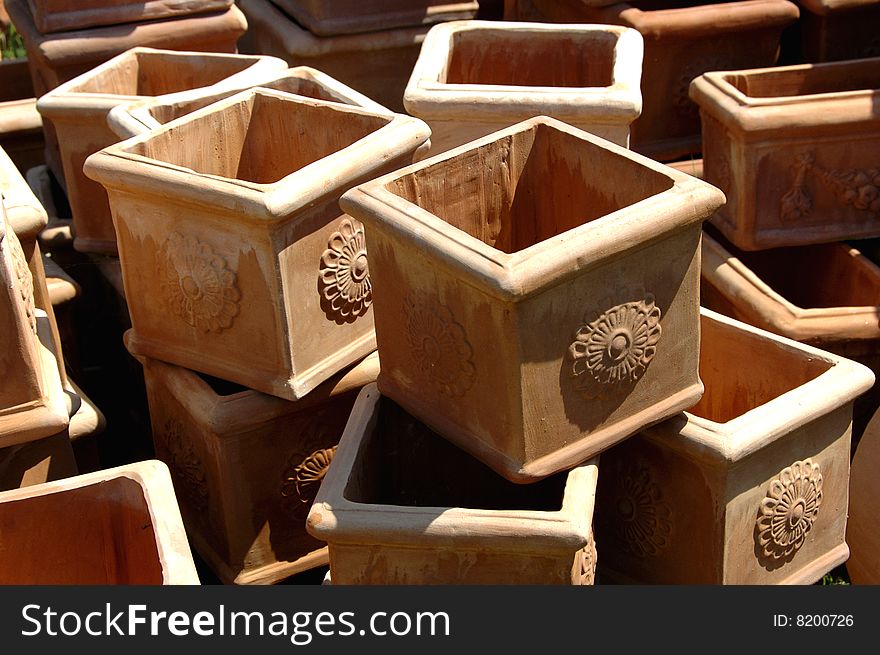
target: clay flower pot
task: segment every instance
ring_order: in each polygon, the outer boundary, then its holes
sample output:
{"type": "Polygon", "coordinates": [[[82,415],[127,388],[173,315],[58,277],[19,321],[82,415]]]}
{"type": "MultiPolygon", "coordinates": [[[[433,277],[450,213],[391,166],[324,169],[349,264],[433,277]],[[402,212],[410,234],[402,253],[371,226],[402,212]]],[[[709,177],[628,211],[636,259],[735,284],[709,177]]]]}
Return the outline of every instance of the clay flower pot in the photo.
{"type": "Polygon", "coordinates": [[[786,0],[749,0],[708,4],[698,0],[638,0],[606,6],[588,6],[602,3],[589,0],[531,0],[549,21],[620,24],[638,30],[645,38],[642,77],[643,111],[632,127],[631,145],[634,150],[658,160],[671,161],[700,151],[700,119],[697,108],[688,97],[690,81],[704,72],[770,66],[776,63],[782,30],[797,20],[799,13],[796,6],[786,0]]]}
{"type": "Polygon", "coordinates": [[[248,29],[240,46],[241,52],[260,53],[284,58],[292,66],[306,65],[319,70],[346,84],[393,111],[403,112],[402,96],[408,79],[418,56],[422,41],[430,26],[404,27],[357,34],[323,37],[312,34],[267,0],[239,0],[238,4],[248,20],[248,29]]]}
{"type": "Polygon", "coordinates": [[[45,34],[101,26],[136,22],[156,19],[173,18],[206,12],[228,10],[232,5],[234,0],[199,0],[184,2],[175,0],[90,0],[86,3],[75,0],[27,0],[35,25],[40,32],[45,34]]]}
{"type": "Polygon", "coordinates": [[[851,551],[846,567],[851,580],[855,584],[880,584],[880,477],[876,474],[880,463],[880,411],[878,411],[868,425],[852,460],[850,483],[850,502],[847,526],[846,539],[851,551]]]}
{"type": "Polygon", "coordinates": [[[603,546],[599,572],[603,580],[652,584],[810,584],[847,559],[849,553],[845,540],[853,399],[873,385],[874,375],[864,366],[829,353],[765,332],[708,310],[703,310],[700,373],[707,390],[699,403],[680,416],[652,427],[603,454],[596,524],[597,540],[603,546]]]}
{"type": "Polygon", "coordinates": [[[880,143],[880,115],[875,109],[880,88],[880,58],[865,60],[738,71],[707,73],[693,82],[690,95],[700,106],[703,123],[705,179],[728,193],[728,204],[711,220],[726,237],[741,249],[754,250],[880,236],[880,169],[876,153],[880,143]]]}
{"type": "Polygon", "coordinates": [[[329,544],[332,584],[592,584],[596,555],[591,527],[597,475],[597,461],[591,461],[530,486],[511,484],[440,437],[370,385],[361,391],[332,462],[308,516],[309,533],[329,544]]]}
{"type": "Polygon", "coordinates": [[[432,129],[431,153],[436,154],[537,115],[548,115],[624,146],[629,143],[629,126],[641,111],[640,77],[643,45],[641,35],[634,30],[612,26],[461,21],[434,26],[426,37],[404,96],[407,112],[426,121],[432,129]]]}
{"type": "Polygon", "coordinates": [[[301,401],[289,402],[148,358],[142,358],[157,457],[169,465],[188,532],[194,547],[224,583],[271,584],[310,568],[327,565],[327,546],[309,535],[305,528],[305,518],[333,455],[359,389],[374,380],[378,371],[378,355],[372,354],[353,368],[321,385],[301,401]]]}
{"type": "Polygon", "coordinates": [[[0,195],[2,204],[5,210],[6,218],[19,240],[26,259],[31,260],[39,233],[47,226],[48,217],[46,212],[9,155],[0,146],[0,195]]]}
{"type": "Polygon", "coordinates": [[[116,229],[126,295],[133,328],[131,343],[137,352],[290,400],[299,399],[328,378],[375,350],[371,286],[362,225],[339,211],[338,197],[350,187],[406,164],[429,135],[427,125],[412,117],[383,113],[257,88],[212,104],[153,131],[105,149],[86,160],[85,173],[108,189],[116,229]],[[193,148],[194,143],[211,143],[212,148],[193,148]]]}
{"type": "Polygon", "coordinates": [[[120,140],[107,123],[108,112],[118,105],[151,97],[174,94],[197,88],[237,83],[254,73],[285,68],[286,64],[279,58],[134,48],[61,85],[39,99],[37,107],[41,114],[52,122],[58,138],[67,194],[71,207],[76,235],[74,246],[79,251],[116,254],[116,241],[106,193],[101,185],[88,179],[82,172],[83,161],[93,153],[120,140]]]}
{"type": "Polygon", "coordinates": [[[36,100],[29,74],[26,60],[0,60],[0,147],[12,157],[22,172],[42,163],[44,143],[41,118],[36,109],[36,100]]]}
{"type": "Polygon", "coordinates": [[[305,65],[281,71],[269,70],[251,74],[236,83],[223,83],[222,88],[210,87],[173,95],[167,98],[153,98],[116,106],[108,113],[107,122],[115,134],[121,139],[142,134],[208,105],[246,89],[258,86],[312,98],[356,106],[376,112],[389,112],[385,108],[326,74],[305,65]]]}
{"type": "Polygon", "coordinates": [[[200,584],[181,520],[167,467],[159,461],[144,461],[58,481],[0,493],[0,531],[4,535],[0,547],[0,584],[52,584],[75,585],[114,584],[200,584]],[[41,535],[35,548],[35,534],[41,535]]]}
{"type": "Polygon", "coordinates": [[[474,18],[480,5],[476,0],[457,1],[438,0],[272,0],[275,4],[313,34],[324,36],[376,31],[448,21],[474,18]]]}
{"type": "Polygon", "coordinates": [[[370,246],[370,272],[376,288],[376,334],[382,361],[378,388],[428,425],[512,481],[529,482],[576,465],[642,428],[697,403],[703,390],[697,374],[700,223],[724,201],[722,194],[711,186],[551,118],[539,116],[351,190],[341,198],[341,206],[365,225],[370,246]]]}
{"type": "Polygon", "coordinates": [[[880,0],[793,0],[799,5],[801,13],[799,24],[800,32],[800,53],[805,62],[820,62],[880,56],[880,35],[877,27],[880,22],[880,0]]]}

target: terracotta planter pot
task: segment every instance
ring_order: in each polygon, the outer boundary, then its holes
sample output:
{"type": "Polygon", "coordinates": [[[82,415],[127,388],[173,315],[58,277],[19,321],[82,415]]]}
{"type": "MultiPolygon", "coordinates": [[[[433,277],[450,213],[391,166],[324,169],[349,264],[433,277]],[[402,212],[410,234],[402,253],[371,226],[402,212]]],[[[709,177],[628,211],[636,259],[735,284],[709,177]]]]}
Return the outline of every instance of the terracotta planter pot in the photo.
{"type": "Polygon", "coordinates": [[[484,21],[461,21],[434,26],[428,34],[404,95],[404,104],[408,113],[426,121],[432,129],[431,154],[439,153],[536,115],[548,115],[624,146],[629,143],[629,126],[641,111],[640,82],[643,38],[634,30],[611,26],[579,25],[548,25],[536,23],[503,23],[484,21]]]}
{"type": "Polygon", "coordinates": [[[117,232],[124,283],[133,328],[132,343],[137,352],[287,399],[299,399],[326,379],[375,350],[371,292],[362,227],[338,209],[338,196],[354,185],[405,165],[430,134],[426,125],[417,119],[314,100],[265,89],[253,89],[198,110],[159,129],[108,148],[86,160],[85,174],[107,186],[117,232]],[[213,143],[212,149],[191,148],[192,143],[213,143]]]}
{"type": "Polygon", "coordinates": [[[298,402],[285,401],[148,358],[142,358],[157,457],[169,465],[190,539],[198,552],[224,583],[271,584],[308,569],[327,564],[327,547],[305,531],[305,518],[337,445],[359,389],[374,380],[378,372],[378,357],[375,353],[350,370],[331,379],[298,402]]]}
{"type": "Polygon", "coordinates": [[[752,250],[880,236],[880,157],[880,114],[875,110],[880,89],[880,58],[857,61],[704,74],[693,83],[690,94],[700,106],[703,124],[705,178],[728,193],[728,203],[711,221],[739,248],[752,250]]]}
{"type": "Polygon", "coordinates": [[[304,66],[282,71],[266,71],[253,74],[235,84],[224,84],[222,89],[213,88],[198,89],[182,94],[175,94],[168,98],[154,98],[117,106],[108,113],[107,122],[115,134],[122,139],[145,133],[194,111],[246,89],[258,86],[312,98],[356,106],[376,112],[389,112],[385,108],[340,82],[317,70],[304,66]]]}
{"type": "Polygon", "coordinates": [[[61,85],[39,99],[36,107],[45,118],[51,120],[57,133],[68,199],[70,203],[76,234],[74,246],[78,251],[116,254],[116,240],[106,193],[101,185],[88,179],[81,169],[87,156],[120,140],[108,125],[108,113],[116,106],[151,97],[179,94],[188,90],[226,84],[239,84],[251,74],[285,68],[286,64],[278,58],[134,48],[61,85]]]}
{"type": "Polygon", "coordinates": [[[596,557],[591,527],[597,475],[597,461],[592,461],[528,487],[510,483],[435,434],[370,385],[360,393],[335,455],[308,516],[307,530],[314,536],[329,543],[332,584],[592,584],[596,557]]]}
{"type": "Polygon", "coordinates": [[[639,430],[696,403],[703,390],[697,375],[700,224],[724,199],[713,187],[553,119],[540,116],[356,188],[343,196],[340,206],[365,224],[370,245],[370,272],[376,288],[376,330],[382,361],[379,389],[438,432],[512,481],[528,482],[575,465],[639,430]]]}
{"type": "Polygon", "coordinates": [[[586,0],[531,0],[549,20],[564,22],[605,23],[622,25],[636,29],[645,37],[642,82],[643,111],[632,127],[631,145],[634,150],[658,160],[670,161],[700,152],[700,118],[696,106],[688,99],[688,88],[691,80],[704,72],[770,66],[776,62],[782,30],[797,20],[799,13],[795,5],[785,0],[751,0],[705,4],[696,0],[639,0],[602,7],[590,7],[586,0]]]}
{"type": "Polygon", "coordinates": [[[4,537],[0,547],[0,584],[149,584],[199,584],[198,578],[183,528],[167,467],[159,461],[145,461],[23,489],[0,493],[0,529],[4,537]],[[33,547],[35,533],[41,535],[38,550],[33,547]]]}
{"type": "Polygon", "coordinates": [[[473,19],[479,7],[478,1],[422,0],[271,0],[275,4],[312,33],[321,36],[333,36],[343,34],[380,31],[394,28],[424,25],[453,20],[473,19]]]}
{"type": "Polygon", "coordinates": [[[535,6],[532,0],[504,0],[504,8],[503,17],[505,21],[543,21],[547,19],[535,6]]]}
{"type": "Polygon", "coordinates": [[[45,34],[106,25],[112,25],[164,18],[175,18],[188,15],[230,9],[234,0],[199,0],[184,2],[173,0],[92,0],[85,2],[80,0],[26,0],[38,30],[45,34]]]}
{"type": "Polygon", "coordinates": [[[707,388],[701,402],[680,416],[646,430],[602,455],[603,474],[598,491],[596,538],[603,547],[600,574],[603,580],[663,584],[810,584],[848,558],[845,540],[853,399],[872,385],[875,377],[866,367],[837,356],[763,331],[703,309],[700,375],[707,388]]]}
{"type": "Polygon", "coordinates": [[[43,140],[42,121],[36,109],[36,100],[29,74],[26,60],[2,60],[0,64],[0,147],[11,157],[22,172],[42,162],[44,144],[43,140]]]}
{"type": "Polygon", "coordinates": [[[19,240],[26,259],[30,260],[39,234],[47,225],[48,219],[46,212],[28,185],[22,174],[8,154],[0,146],[0,195],[5,212],[6,218],[19,240]]]}
{"type": "Polygon", "coordinates": [[[249,28],[240,45],[241,51],[271,55],[283,58],[292,66],[308,65],[339,80],[393,111],[403,112],[402,96],[408,79],[418,56],[422,41],[430,25],[385,30],[361,34],[326,37],[317,36],[302,27],[267,0],[239,0],[239,6],[247,18],[249,28]]]}
{"type": "Polygon", "coordinates": [[[853,584],[880,584],[880,478],[876,475],[880,464],[880,413],[878,411],[870,422],[852,460],[850,487],[850,501],[846,535],[846,539],[851,551],[850,557],[846,564],[847,571],[853,584]]]}
{"type": "Polygon", "coordinates": [[[820,62],[880,56],[880,35],[877,27],[880,22],[880,2],[876,0],[795,0],[800,7],[800,54],[806,62],[820,62]]]}
{"type": "Polygon", "coordinates": [[[73,242],[73,224],[65,194],[61,186],[47,165],[40,165],[28,170],[25,175],[28,185],[46,212],[48,218],[46,226],[38,236],[38,241],[43,251],[54,254],[66,252],[72,250],[73,242]]]}

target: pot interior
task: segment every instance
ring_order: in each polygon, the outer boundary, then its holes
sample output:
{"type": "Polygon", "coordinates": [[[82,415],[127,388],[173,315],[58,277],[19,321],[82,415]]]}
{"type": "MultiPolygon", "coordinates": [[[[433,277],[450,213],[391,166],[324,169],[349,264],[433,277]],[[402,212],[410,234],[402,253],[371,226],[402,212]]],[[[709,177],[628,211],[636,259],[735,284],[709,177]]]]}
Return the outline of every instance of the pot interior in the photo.
{"type": "Polygon", "coordinates": [[[461,31],[453,34],[444,78],[438,81],[450,84],[506,85],[560,87],[604,87],[612,85],[617,35],[610,32],[552,32],[487,28],[476,30],[461,31]]]}
{"type": "Polygon", "coordinates": [[[0,584],[163,584],[163,575],[149,509],[141,486],[132,479],[120,477],[82,487],[39,496],[0,503],[0,584]]]}
{"type": "Polygon", "coordinates": [[[208,54],[176,54],[142,52],[128,54],[111,67],[98,73],[90,75],[79,84],[71,85],[70,92],[135,96],[157,96],[211,85],[254,65],[254,60],[250,58],[220,57],[208,54]]]}
{"type": "Polygon", "coordinates": [[[818,360],[807,354],[796,351],[772,339],[747,332],[701,315],[700,377],[705,387],[704,395],[697,405],[688,410],[690,414],[719,423],[728,422],[818,377],[834,365],[828,362],[818,360]]]}
{"type": "Polygon", "coordinates": [[[806,69],[773,71],[739,74],[731,73],[723,78],[746,96],[755,98],[770,97],[786,97],[868,90],[880,90],[880,59],[869,59],[858,61],[849,61],[844,64],[817,65],[806,69]]]}
{"type": "Polygon", "coordinates": [[[607,149],[547,125],[539,124],[402,176],[389,183],[385,188],[504,253],[514,253],[660,193],[674,186],[671,179],[607,149]]]}
{"type": "Polygon", "coordinates": [[[302,104],[282,97],[252,93],[241,100],[152,135],[130,147],[128,151],[149,158],[187,168],[199,173],[262,184],[274,183],[305,166],[337,152],[387,125],[393,117],[355,113],[329,105],[302,104]],[[192,148],[193,143],[206,144],[210,147],[192,148]]]}
{"type": "Polygon", "coordinates": [[[439,436],[388,398],[382,396],[378,401],[375,415],[364,438],[344,493],[347,500],[357,503],[420,507],[459,508],[494,510],[518,510],[557,511],[561,510],[567,473],[560,473],[533,484],[519,485],[506,480],[471,456],[439,436]]]}

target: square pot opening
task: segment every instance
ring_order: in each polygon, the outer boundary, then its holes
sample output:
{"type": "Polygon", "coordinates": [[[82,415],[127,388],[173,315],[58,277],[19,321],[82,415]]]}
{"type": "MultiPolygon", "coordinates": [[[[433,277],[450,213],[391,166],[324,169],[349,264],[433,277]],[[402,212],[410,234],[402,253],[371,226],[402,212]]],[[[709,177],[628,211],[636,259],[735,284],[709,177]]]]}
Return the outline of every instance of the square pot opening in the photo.
{"type": "Polygon", "coordinates": [[[455,32],[452,36],[444,79],[438,81],[450,84],[503,85],[549,87],[606,87],[612,85],[617,35],[610,32],[593,31],[589,32],[560,31],[556,32],[496,29],[489,28],[455,32]]]}
{"type": "Polygon", "coordinates": [[[754,98],[781,97],[788,97],[880,89],[880,66],[877,59],[871,60],[847,62],[846,68],[839,65],[820,65],[808,68],[777,71],[770,70],[759,73],[740,74],[732,73],[721,77],[746,96],[754,98]]]}
{"type": "Polygon", "coordinates": [[[674,185],[672,180],[623,156],[546,124],[540,124],[404,175],[387,184],[385,188],[494,248],[508,254],[514,253],[670,189],[674,185]]]}
{"type": "Polygon", "coordinates": [[[198,173],[261,184],[274,183],[314,162],[337,152],[387,125],[394,117],[361,114],[341,110],[333,106],[294,103],[276,96],[253,94],[244,99],[169,129],[163,130],[134,145],[126,151],[148,158],[190,169],[198,173]],[[210,144],[211,147],[192,148],[192,144],[210,144]]]}
{"type": "Polygon", "coordinates": [[[224,57],[190,54],[185,55],[151,52],[134,52],[120,58],[115,65],[89,76],[79,84],[71,85],[68,92],[133,96],[157,96],[211,85],[253,66],[255,61],[251,58],[224,57]]]}
{"type": "Polygon", "coordinates": [[[567,474],[560,473],[533,484],[521,485],[510,482],[432,431],[387,397],[381,397],[377,403],[376,414],[363,440],[344,493],[345,498],[354,503],[415,507],[461,508],[491,510],[529,510],[553,512],[561,510],[567,474]]]}
{"type": "Polygon", "coordinates": [[[89,485],[39,496],[0,503],[0,584],[163,584],[163,572],[149,509],[142,487],[135,481],[125,476],[89,485]]]}
{"type": "Polygon", "coordinates": [[[699,375],[705,386],[705,392],[699,403],[687,411],[695,416],[718,423],[726,423],[786,393],[815,379],[834,365],[791,350],[776,341],[701,316],[700,366],[699,375]]]}

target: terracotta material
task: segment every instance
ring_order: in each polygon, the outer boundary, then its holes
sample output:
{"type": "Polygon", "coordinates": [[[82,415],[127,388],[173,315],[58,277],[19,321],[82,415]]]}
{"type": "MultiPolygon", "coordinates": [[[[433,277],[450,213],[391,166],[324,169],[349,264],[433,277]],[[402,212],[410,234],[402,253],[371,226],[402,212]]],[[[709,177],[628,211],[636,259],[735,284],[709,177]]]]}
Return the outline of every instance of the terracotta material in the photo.
{"type": "Polygon", "coordinates": [[[800,31],[800,53],[805,62],[819,62],[880,56],[880,0],[795,0],[800,7],[801,15],[799,23],[800,31]]]}
{"type": "Polygon", "coordinates": [[[55,435],[16,445],[0,448],[0,491],[22,488],[71,477],[79,474],[70,439],[65,431],[55,435]]]}
{"type": "Polygon", "coordinates": [[[327,564],[327,546],[309,535],[304,528],[307,513],[333,455],[359,389],[375,380],[380,363],[375,352],[355,367],[321,385],[301,401],[289,402],[148,358],[142,358],[157,457],[169,464],[191,543],[223,582],[242,584],[272,584],[299,572],[327,564]]]}
{"type": "Polygon", "coordinates": [[[18,490],[0,493],[0,531],[4,535],[0,547],[0,584],[149,584],[198,584],[199,580],[187,541],[167,467],[159,461],[150,460],[18,490]],[[34,547],[34,534],[41,535],[38,549],[34,547]]]}
{"type": "Polygon", "coordinates": [[[546,20],[546,16],[539,11],[535,6],[533,0],[504,0],[504,12],[503,16],[505,21],[541,21],[546,20]]]}
{"type": "Polygon", "coordinates": [[[880,584],[880,477],[877,473],[880,462],[880,412],[877,412],[868,425],[852,460],[850,484],[850,502],[846,536],[851,552],[845,567],[853,584],[880,584]]]}
{"type": "Polygon", "coordinates": [[[0,194],[5,211],[6,217],[21,243],[26,258],[30,261],[39,233],[47,226],[48,216],[44,209],[10,156],[0,146],[0,194]]]}
{"type": "Polygon", "coordinates": [[[363,185],[343,195],[340,206],[365,224],[370,250],[370,272],[376,288],[376,331],[382,362],[379,389],[445,437],[513,481],[529,482],[575,465],[639,430],[696,403],[703,390],[697,375],[700,223],[723,202],[723,195],[713,187],[553,119],[540,116],[363,185]]]}
{"type": "Polygon", "coordinates": [[[108,113],[107,122],[116,135],[122,139],[141,134],[230,96],[242,90],[258,86],[312,98],[356,106],[376,112],[389,112],[385,108],[340,82],[321,72],[306,66],[301,66],[281,71],[266,71],[250,74],[238,83],[224,83],[221,90],[214,87],[199,89],[165,98],[153,98],[117,106],[108,113]]]}
{"type": "Polygon", "coordinates": [[[362,226],[339,210],[338,196],[354,185],[405,165],[430,134],[426,125],[417,119],[326,102],[259,88],[217,102],[151,132],[110,147],[86,160],[85,173],[108,187],[119,243],[123,277],[133,326],[132,345],[140,353],[287,399],[298,399],[336,373],[375,350],[371,288],[362,226]],[[215,144],[211,149],[191,148],[197,142],[215,144]]]}
{"type": "Polygon", "coordinates": [[[432,127],[431,154],[439,153],[536,115],[548,115],[624,146],[629,143],[629,126],[641,111],[640,77],[643,45],[641,35],[634,30],[612,26],[582,25],[549,25],[537,23],[504,23],[485,21],[457,21],[436,26],[427,34],[404,96],[404,104],[408,113],[426,121],[432,127]]]}
{"type": "Polygon", "coordinates": [[[68,380],[65,388],[71,400],[71,409],[70,422],[66,435],[72,447],[78,469],[82,473],[96,471],[102,469],[98,439],[106,427],[106,418],[100,410],[91,400],[72,380],[68,380]]]}
{"type": "Polygon", "coordinates": [[[673,161],[700,152],[700,119],[697,108],[687,96],[691,80],[704,72],[770,66],[776,62],[782,30],[797,20],[799,13],[795,5],[785,0],[751,0],[705,4],[698,0],[639,0],[602,7],[589,7],[587,0],[531,0],[549,20],[564,22],[603,23],[622,25],[638,30],[646,39],[642,78],[643,111],[632,127],[631,147],[638,152],[662,161],[673,161]]]}
{"type": "Polygon", "coordinates": [[[598,570],[603,580],[649,584],[811,584],[848,558],[845,536],[849,484],[850,432],[853,399],[874,384],[874,375],[860,364],[703,310],[700,375],[707,389],[699,404],[678,417],[648,429],[603,454],[596,515],[597,540],[603,547],[598,570]]]}
{"type": "Polygon", "coordinates": [[[43,258],[43,262],[50,302],[53,307],[56,311],[60,305],[65,305],[73,301],[81,295],[82,291],[80,285],[65,271],[53,260],[48,258],[44,253],[43,258]]]}
{"type": "Polygon", "coordinates": [[[36,109],[36,102],[26,60],[2,60],[0,64],[0,147],[10,155],[22,172],[42,161],[44,144],[41,118],[36,109]]]}
{"type": "Polygon", "coordinates": [[[258,53],[282,57],[292,66],[307,65],[319,70],[346,84],[393,111],[403,112],[402,96],[408,79],[418,56],[422,41],[430,26],[407,27],[359,34],[324,37],[316,36],[301,26],[267,0],[239,0],[238,5],[246,16],[249,28],[240,45],[241,52],[258,53]]]}
{"type": "Polygon", "coordinates": [[[43,251],[53,253],[59,251],[67,251],[72,249],[73,241],[73,224],[65,193],[47,165],[40,165],[28,170],[25,175],[28,185],[46,212],[48,218],[46,226],[38,236],[38,240],[43,251]]]}
{"type": "Polygon", "coordinates": [[[705,178],[728,194],[728,204],[711,220],[737,247],[752,250],[880,236],[880,115],[877,111],[877,98],[880,93],[880,58],[864,60],[704,74],[691,86],[691,96],[700,106],[703,124],[705,178]]]}
{"type": "Polygon", "coordinates": [[[533,485],[514,485],[454,447],[369,385],[361,391],[332,462],[308,516],[307,528],[312,535],[329,543],[332,584],[592,584],[596,558],[591,526],[598,468],[596,459],[533,485]]]}
{"type": "Polygon", "coordinates": [[[148,20],[186,16],[193,14],[225,10],[232,6],[234,0],[188,0],[184,2],[176,0],[27,0],[35,25],[40,32],[45,34],[99,26],[138,22],[148,20]]]}
{"type": "Polygon", "coordinates": [[[116,254],[116,241],[106,193],[101,185],[88,179],[82,172],[83,163],[88,156],[120,140],[108,126],[107,117],[110,110],[120,104],[216,85],[240,83],[251,74],[285,68],[286,64],[278,58],[134,48],[57,87],[39,99],[37,107],[41,114],[54,125],[58,138],[68,199],[71,207],[76,236],[74,246],[78,251],[116,254]]]}
{"type": "Polygon", "coordinates": [[[700,179],[704,179],[703,168],[703,162],[702,158],[696,158],[692,157],[681,161],[668,163],[667,165],[678,170],[700,179]]]}

